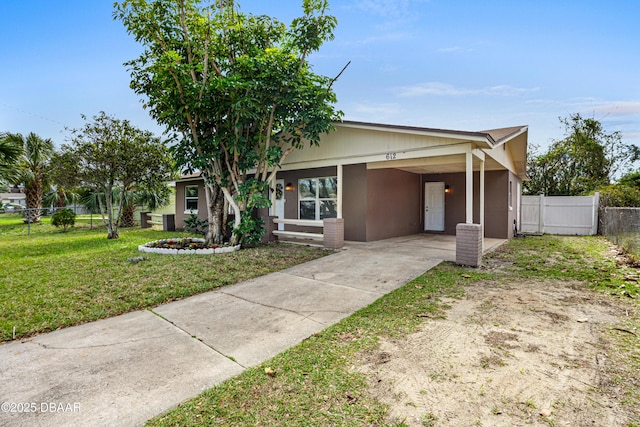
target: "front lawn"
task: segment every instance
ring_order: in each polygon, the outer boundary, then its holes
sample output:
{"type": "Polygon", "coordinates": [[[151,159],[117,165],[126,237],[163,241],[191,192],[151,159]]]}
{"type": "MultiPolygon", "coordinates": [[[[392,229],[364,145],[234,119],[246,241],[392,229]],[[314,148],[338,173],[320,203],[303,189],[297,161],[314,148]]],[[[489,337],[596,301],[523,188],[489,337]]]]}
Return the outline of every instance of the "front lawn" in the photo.
{"type": "MultiPolygon", "coordinates": [[[[323,256],[328,252],[317,248],[280,244],[263,246],[220,255],[159,255],[138,252],[137,246],[152,240],[187,235],[183,233],[136,229],[121,229],[120,240],[107,240],[105,228],[81,228],[62,234],[44,219],[42,224],[31,224],[30,235],[18,215],[0,216],[0,342],[16,338],[20,338],[160,304],[263,275],[323,256]],[[128,258],[146,256],[146,261],[131,263],[128,258]]],[[[93,227],[100,221],[94,216],[93,227]]]]}
{"type": "MultiPolygon", "coordinates": [[[[480,282],[497,286],[508,286],[523,279],[565,282],[584,289],[593,289],[608,295],[610,299],[634,302],[640,290],[637,282],[624,279],[635,270],[617,266],[610,253],[609,243],[599,238],[543,236],[512,240],[509,244],[485,258],[486,267],[479,269],[460,267],[450,263],[444,263],[354,314],[275,357],[209,390],[148,422],[147,427],[219,425],[232,426],[258,425],[263,426],[353,426],[374,425],[405,426],[414,424],[390,422],[387,417],[388,407],[376,399],[369,390],[368,379],[359,370],[363,355],[376,349],[381,337],[391,339],[399,348],[417,330],[435,319],[447,316],[447,302],[461,297],[469,285],[480,282]]],[[[640,342],[637,335],[613,331],[619,359],[616,363],[619,393],[624,396],[626,408],[638,408],[640,400],[635,382],[640,371],[640,342]]],[[[635,332],[640,325],[637,314],[629,313],[619,327],[635,332]]],[[[440,425],[429,411],[422,419],[422,425],[440,425]]],[[[422,382],[445,381],[441,378],[422,378],[422,382]]],[[[395,355],[389,355],[381,364],[393,359],[395,355]]],[[[635,418],[628,426],[637,426],[635,418]]],[[[555,425],[550,418],[545,425],[555,425]]],[[[425,360],[433,355],[424,354],[425,360]]]]}

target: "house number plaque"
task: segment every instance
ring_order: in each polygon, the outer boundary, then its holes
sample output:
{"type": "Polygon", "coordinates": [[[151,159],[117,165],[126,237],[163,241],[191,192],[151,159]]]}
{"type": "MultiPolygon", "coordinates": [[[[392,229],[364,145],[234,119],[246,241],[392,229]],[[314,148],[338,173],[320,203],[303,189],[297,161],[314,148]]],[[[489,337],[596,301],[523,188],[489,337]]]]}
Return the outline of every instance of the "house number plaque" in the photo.
{"type": "Polygon", "coordinates": [[[395,160],[397,157],[397,153],[393,152],[395,153],[387,153],[386,156],[386,160],[395,160]]]}

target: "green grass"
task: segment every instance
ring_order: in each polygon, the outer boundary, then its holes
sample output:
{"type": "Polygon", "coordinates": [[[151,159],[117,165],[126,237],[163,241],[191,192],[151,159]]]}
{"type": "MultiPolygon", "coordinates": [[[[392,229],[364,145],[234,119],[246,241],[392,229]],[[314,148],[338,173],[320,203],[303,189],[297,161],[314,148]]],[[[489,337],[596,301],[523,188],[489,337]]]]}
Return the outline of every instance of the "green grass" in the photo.
{"type": "Polygon", "coordinates": [[[172,237],[183,233],[136,229],[122,229],[118,240],[107,240],[105,229],[79,228],[63,234],[44,219],[42,224],[31,224],[31,235],[26,234],[26,227],[19,216],[10,217],[4,216],[0,218],[0,327],[0,341],[12,340],[15,331],[15,337],[20,338],[160,304],[259,276],[325,255],[326,251],[316,248],[288,245],[271,245],[241,250],[235,253],[210,256],[188,255],[174,256],[154,254],[143,254],[148,259],[133,265],[127,258],[142,256],[136,247],[151,240],[172,237]]]}
{"type": "MultiPolygon", "coordinates": [[[[11,235],[36,234],[56,232],[61,230],[51,225],[51,216],[42,216],[40,223],[25,224],[24,219],[21,214],[15,213],[8,214],[4,213],[0,215],[0,238],[11,235]]],[[[102,220],[100,215],[77,215],[76,220],[75,229],[82,229],[103,228],[102,220]]]]}
{"type": "MultiPolygon", "coordinates": [[[[254,425],[291,426],[337,425],[342,426],[387,425],[385,406],[371,397],[367,390],[366,378],[353,369],[359,352],[375,349],[380,336],[402,339],[421,324],[444,314],[443,297],[459,297],[464,294],[465,284],[479,281],[501,283],[519,279],[526,273],[527,277],[568,281],[620,297],[618,270],[614,262],[607,257],[608,243],[602,239],[543,236],[515,240],[486,258],[488,269],[472,269],[444,263],[351,316],[315,335],[263,364],[221,384],[182,404],[172,411],[149,421],[148,426],[254,425]],[[266,375],[265,367],[275,371],[275,376],[266,375]]],[[[638,378],[640,363],[637,356],[640,344],[637,336],[626,334],[624,342],[618,341],[620,351],[635,357],[621,374],[628,379],[638,378]]],[[[621,381],[621,387],[627,391],[627,403],[632,408],[640,405],[633,383],[621,381]]],[[[636,317],[634,327],[640,326],[636,317]]]]}
{"type": "Polygon", "coordinates": [[[574,237],[545,236],[511,240],[509,246],[510,250],[496,254],[492,257],[497,260],[504,258],[513,264],[513,270],[523,273],[530,277],[547,278],[559,280],[575,280],[595,289],[615,295],[635,298],[640,296],[640,284],[636,281],[627,279],[636,273],[636,269],[617,265],[614,257],[606,255],[612,248],[611,244],[602,237],[574,237]]]}

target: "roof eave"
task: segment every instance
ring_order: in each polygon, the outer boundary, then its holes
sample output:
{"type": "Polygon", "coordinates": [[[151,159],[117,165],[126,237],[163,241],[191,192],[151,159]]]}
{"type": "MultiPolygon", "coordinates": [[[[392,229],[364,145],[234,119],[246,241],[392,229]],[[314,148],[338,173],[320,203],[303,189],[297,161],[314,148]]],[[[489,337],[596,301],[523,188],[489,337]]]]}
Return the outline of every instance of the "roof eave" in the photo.
{"type": "Polygon", "coordinates": [[[362,129],[419,135],[433,136],[447,138],[453,138],[476,143],[482,148],[493,148],[496,143],[489,133],[483,132],[479,132],[452,130],[420,127],[399,125],[394,125],[353,121],[343,121],[334,123],[338,126],[362,129]]]}

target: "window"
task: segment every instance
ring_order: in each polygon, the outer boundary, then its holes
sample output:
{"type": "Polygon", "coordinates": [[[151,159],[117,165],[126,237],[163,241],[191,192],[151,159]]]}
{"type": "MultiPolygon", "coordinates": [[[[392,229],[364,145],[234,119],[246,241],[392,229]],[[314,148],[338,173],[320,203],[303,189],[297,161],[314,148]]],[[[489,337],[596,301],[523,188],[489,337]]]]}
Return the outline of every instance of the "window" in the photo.
{"type": "Polygon", "coordinates": [[[198,186],[196,185],[185,186],[185,213],[198,213],[198,186]]]}
{"type": "Polygon", "coordinates": [[[337,218],[337,177],[327,177],[325,178],[313,178],[301,179],[298,181],[299,197],[299,219],[312,220],[321,220],[325,218],[337,218]]]}

